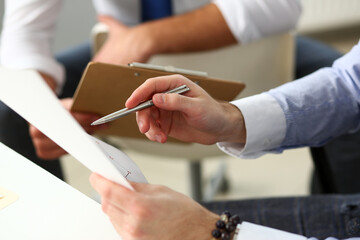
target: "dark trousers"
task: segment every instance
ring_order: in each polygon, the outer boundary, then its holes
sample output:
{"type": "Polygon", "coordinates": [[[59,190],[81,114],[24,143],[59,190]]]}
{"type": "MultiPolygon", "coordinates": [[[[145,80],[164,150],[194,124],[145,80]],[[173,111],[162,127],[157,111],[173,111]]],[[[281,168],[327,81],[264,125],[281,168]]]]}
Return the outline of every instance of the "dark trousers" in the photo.
{"type": "Polygon", "coordinates": [[[233,201],[203,203],[204,206],[210,210],[219,214],[225,210],[229,211],[240,216],[241,220],[290,232],[310,237],[315,237],[319,239],[324,239],[331,236],[341,239],[360,236],[360,194],[354,195],[328,195],[305,197],[291,197],[233,201]]]}

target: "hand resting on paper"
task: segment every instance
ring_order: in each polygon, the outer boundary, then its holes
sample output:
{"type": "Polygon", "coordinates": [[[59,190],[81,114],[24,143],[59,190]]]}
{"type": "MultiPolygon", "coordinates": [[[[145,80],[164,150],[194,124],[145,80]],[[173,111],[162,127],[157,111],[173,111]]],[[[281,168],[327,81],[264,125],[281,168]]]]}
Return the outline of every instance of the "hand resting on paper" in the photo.
{"type": "Polygon", "coordinates": [[[214,99],[200,87],[188,79],[180,75],[172,75],[170,76],[153,78],[146,81],[134,91],[125,104],[127,108],[131,108],[143,101],[152,98],[155,106],[141,111],[137,112],[137,122],[141,133],[144,133],[150,140],[163,143],[166,142],[168,135],[183,141],[205,144],[213,144],[217,142],[224,141],[244,143],[246,138],[246,132],[243,117],[238,108],[227,102],[220,102],[214,99]],[[190,88],[190,91],[182,95],[176,94],[158,94],[185,84],[190,88]]]}
{"type": "Polygon", "coordinates": [[[116,230],[124,240],[133,240],[137,239],[148,240],[156,240],[160,239],[167,240],[194,240],[192,239],[205,240],[210,239],[209,235],[215,223],[220,217],[209,211],[196,202],[184,195],[163,186],[140,183],[131,183],[136,191],[132,191],[127,188],[106,179],[97,174],[93,173],[90,177],[90,181],[94,189],[98,191],[102,198],[102,209],[109,217],[116,230]]]}
{"type": "MultiPolygon", "coordinates": [[[[32,125],[29,126],[30,135],[32,139],[37,154],[40,158],[49,160],[51,159],[55,159],[62,156],[67,152],[64,150],[55,143],[45,135],[32,125]]],[[[78,121],[85,131],[91,134],[95,131],[102,128],[107,127],[107,125],[91,126],[91,123],[99,118],[99,116],[93,114],[79,113],[75,112],[71,112],[74,118],[78,121]]],[[[70,110],[72,103],[73,99],[67,98],[60,100],[65,109],[70,110]]]]}

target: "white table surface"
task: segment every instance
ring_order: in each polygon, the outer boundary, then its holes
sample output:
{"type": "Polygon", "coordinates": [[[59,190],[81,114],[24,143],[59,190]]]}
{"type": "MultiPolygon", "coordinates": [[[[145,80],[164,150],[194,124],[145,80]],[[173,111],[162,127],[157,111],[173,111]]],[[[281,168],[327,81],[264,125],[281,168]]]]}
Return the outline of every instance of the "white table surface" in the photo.
{"type": "Polygon", "coordinates": [[[3,240],[61,240],[93,240],[106,240],[121,239],[112,226],[106,215],[102,212],[100,204],[89,198],[83,194],[39,167],[17,153],[0,143],[0,186],[15,193],[20,197],[17,201],[1,210],[0,211],[0,239],[3,240]]]}

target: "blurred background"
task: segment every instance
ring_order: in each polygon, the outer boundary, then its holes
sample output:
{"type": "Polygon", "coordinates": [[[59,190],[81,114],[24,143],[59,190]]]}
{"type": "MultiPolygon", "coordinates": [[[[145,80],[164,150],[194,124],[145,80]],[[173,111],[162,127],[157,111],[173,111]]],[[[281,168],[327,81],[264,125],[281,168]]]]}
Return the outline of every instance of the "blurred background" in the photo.
{"type": "MultiPolygon", "coordinates": [[[[309,152],[307,148],[289,150],[279,155],[271,154],[255,160],[246,160],[236,159],[225,155],[205,158],[201,161],[202,184],[206,190],[212,176],[217,173],[220,167],[224,167],[225,181],[221,191],[213,197],[216,199],[252,198],[257,197],[274,196],[309,195],[309,182],[313,167],[309,152]]],[[[302,17],[297,31],[291,34],[300,34],[310,36],[331,45],[345,53],[355,44],[359,41],[360,33],[360,0],[303,0],[304,8],[302,17]]],[[[130,150],[124,150],[139,166],[150,183],[166,185],[187,195],[191,195],[191,186],[189,165],[187,160],[182,158],[171,158],[145,154],[130,150]]],[[[94,9],[88,0],[80,0],[74,1],[64,0],[63,9],[61,14],[55,41],[54,50],[59,51],[63,49],[90,39],[90,32],[96,21],[94,9]]],[[[98,198],[90,186],[88,182],[89,171],[74,159],[67,156],[61,160],[66,173],[67,182],[90,197],[98,198]]],[[[3,12],[3,0],[0,4],[1,20],[3,12]]]]}

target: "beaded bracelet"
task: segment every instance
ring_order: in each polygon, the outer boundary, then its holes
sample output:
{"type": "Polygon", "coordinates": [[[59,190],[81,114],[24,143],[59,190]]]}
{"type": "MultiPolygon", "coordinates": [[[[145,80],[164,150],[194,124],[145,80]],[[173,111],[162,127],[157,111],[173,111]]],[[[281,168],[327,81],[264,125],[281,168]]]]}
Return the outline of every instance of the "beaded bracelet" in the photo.
{"type": "Polygon", "coordinates": [[[212,231],[212,240],[218,239],[225,240],[230,240],[234,233],[237,227],[237,225],[240,221],[240,217],[238,215],[234,215],[232,216],[229,211],[224,211],[220,216],[220,221],[219,219],[216,223],[216,227],[217,228],[212,231]]]}

